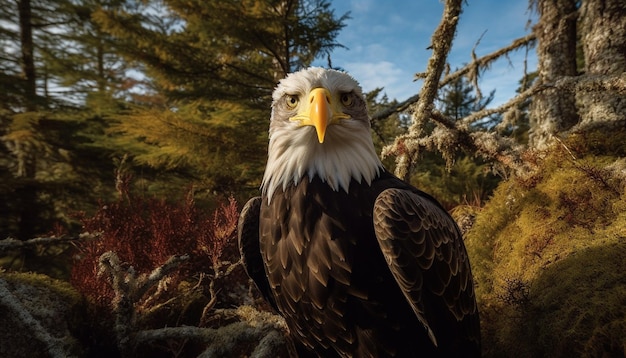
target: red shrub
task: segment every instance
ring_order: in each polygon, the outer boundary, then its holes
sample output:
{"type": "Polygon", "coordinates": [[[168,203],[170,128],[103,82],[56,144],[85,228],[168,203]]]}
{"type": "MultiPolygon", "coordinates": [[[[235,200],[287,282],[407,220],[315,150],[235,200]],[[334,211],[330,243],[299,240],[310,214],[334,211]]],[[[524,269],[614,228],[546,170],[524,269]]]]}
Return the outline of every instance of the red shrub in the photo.
{"type": "MultiPolygon", "coordinates": [[[[215,277],[216,264],[226,259],[234,263],[238,260],[235,240],[238,212],[235,200],[231,198],[227,203],[221,203],[211,215],[196,208],[191,192],[184,201],[177,203],[169,203],[164,200],[153,198],[147,199],[131,195],[122,195],[122,199],[114,203],[103,205],[93,217],[82,219],[84,231],[92,233],[101,232],[100,238],[85,243],[78,248],[77,259],[72,268],[71,281],[75,287],[99,306],[104,307],[109,306],[114,294],[105,276],[98,277],[98,258],[107,251],[114,251],[126,267],[132,266],[137,275],[150,272],[164,263],[173,255],[189,254],[190,259],[173,274],[169,286],[175,288],[181,281],[195,277],[195,283],[199,282],[199,277],[215,277]],[[225,257],[225,251],[231,255],[225,257]]],[[[175,295],[176,291],[168,294],[175,295]]]]}

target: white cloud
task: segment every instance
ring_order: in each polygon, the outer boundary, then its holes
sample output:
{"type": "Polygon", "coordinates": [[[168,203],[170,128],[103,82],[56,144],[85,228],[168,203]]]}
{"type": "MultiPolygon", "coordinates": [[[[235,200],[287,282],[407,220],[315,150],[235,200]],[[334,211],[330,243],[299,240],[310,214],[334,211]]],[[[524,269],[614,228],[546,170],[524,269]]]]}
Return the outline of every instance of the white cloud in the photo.
{"type": "Polygon", "coordinates": [[[395,64],[388,61],[379,61],[375,62],[355,62],[345,63],[342,67],[359,81],[364,91],[368,92],[380,87],[384,87],[383,92],[387,94],[390,99],[397,99],[401,101],[413,95],[419,91],[420,86],[413,81],[413,75],[404,71],[395,64]]]}
{"type": "MultiPolygon", "coordinates": [[[[443,6],[440,2],[413,2],[401,7],[395,2],[364,0],[340,1],[334,0],[333,5],[341,12],[350,11],[352,16],[337,40],[349,49],[337,48],[332,55],[333,64],[351,73],[361,84],[366,92],[382,86],[390,99],[404,100],[420,91],[423,82],[413,82],[415,73],[424,71],[432,51],[425,49],[430,43],[432,34],[440,19],[443,6]]],[[[510,44],[512,40],[529,32],[525,27],[530,14],[526,11],[527,2],[485,2],[477,1],[466,6],[461,17],[457,34],[448,61],[453,70],[471,61],[471,50],[482,33],[487,30],[476,50],[478,57],[510,44]]],[[[493,64],[484,74],[480,82],[481,88],[485,94],[496,88],[495,98],[490,106],[502,104],[513,96],[523,73],[524,49],[509,55],[513,68],[507,59],[502,59],[493,64]]],[[[536,59],[529,57],[528,72],[536,69],[536,59]]],[[[320,60],[317,65],[326,65],[320,60]]],[[[534,56],[534,51],[529,55],[534,56]]]]}

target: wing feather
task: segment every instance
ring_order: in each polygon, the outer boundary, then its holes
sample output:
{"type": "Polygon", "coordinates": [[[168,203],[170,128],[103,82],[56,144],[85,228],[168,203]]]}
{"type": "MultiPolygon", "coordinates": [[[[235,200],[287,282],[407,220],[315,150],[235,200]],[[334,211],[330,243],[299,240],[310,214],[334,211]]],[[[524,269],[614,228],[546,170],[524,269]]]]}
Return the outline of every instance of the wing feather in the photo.
{"type": "Polygon", "coordinates": [[[471,279],[469,263],[459,230],[451,217],[435,202],[429,197],[408,189],[386,189],[378,196],[374,208],[373,217],[376,236],[384,256],[393,275],[420,321],[425,327],[433,343],[437,345],[433,323],[436,313],[426,312],[427,297],[439,296],[445,303],[445,309],[460,322],[465,316],[477,313],[471,279]]]}
{"type": "Polygon", "coordinates": [[[278,310],[277,306],[269,285],[264,266],[262,256],[260,250],[259,233],[260,208],[262,201],[261,197],[254,197],[247,202],[241,211],[238,224],[238,243],[244,269],[248,275],[253,281],[263,296],[270,304],[274,309],[278,310]]]}

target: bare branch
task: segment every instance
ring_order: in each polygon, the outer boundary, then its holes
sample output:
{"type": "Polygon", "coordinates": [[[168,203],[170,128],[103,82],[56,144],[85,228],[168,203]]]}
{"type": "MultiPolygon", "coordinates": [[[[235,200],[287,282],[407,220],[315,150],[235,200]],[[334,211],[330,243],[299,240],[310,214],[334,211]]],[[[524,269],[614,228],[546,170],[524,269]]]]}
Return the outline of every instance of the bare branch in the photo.
{"type": "MultiPolygon", "coordinates": [[[[440,88],[467,74],[477,67],[480,68],[488,67],[492,62],[505,55],[521,47],[530,45],[535,39],[535,35],[532,33],[515,40],[508,46],[482,57],[476,59],[471,63],[452,73],[446,75],[439,83],[440,88]]],[[[395,105],[379,111],[375,113],[371,116],[372,121],[375,121],[384,119],[395,113],[401,112],[405,110],[411,105],[417,102],[419,98],[419,94],[417,94],[395,105]]]]}
{"type": "Polygon", "coordinates": [[[419,97],[419,93],[409,98],[404,101],[374,113],[371,117],[372,121],[382,120],[396,113],[403,112],[411,105],[418,101],[419,97]]]}
{"type": "Polygon", "coordinates": [[[112,302],[115,315],[115,325],[114,329],[119,350],[122,357],[128,357],[132,356],[132,341],[131,336],[134,313],[133,306],[134,302],[131,300],[130,287],[135,280],[134,271],[132,267],[127,270],[123,269],[118,256],[113,251],[109,251],[101,255],[99,262],[99,275],[107,274],[111,283],[116,296],[112,302]]]}
{"type": "Polygon", "coordinates": [[[133,350],[136,344],[136,340],[133,335],[135,319],[135,313],[134,306],[146,293],[151,288],[160,282],[170,273],[177,268],[180,264],[188,259],[188,255],[178,256],[173,256],[169,259],[161,266],[155,269],[148,275],[143,275],[137,278],[133,268],[124,269],[117,255],[114,252],[110,251],[101,255],[99,261],[99,275],[107,274],[110,282],[115,293],[115,297],[113,301],[113,310],[115,314],[115,330],[118,347],[123,358],[133,356],[133,350]]]}
{"type": "Polygon", "coordinates": [[[183,263],[189,259],[189,255],[176,255],[171,257],[162,265],[153,270],[148,276],[143,276],[139,279],[133,295],[135,300],[139,300],[151,288],[156,285],[164,278],[170,273],[179,267],[183,263]]]}
{"type": "Polygon", "coordinates": [[[31,248],[40,245],[53,245],[62,243],[73,242],[83,239],[90,239],[98,237],[101,234],[83,233],[77,236],[63,236],[55,237],[57,236],[47,237],[39,237],[24,241],[18,240],[10,237],[6,239],[0,241],[0,253],[5,251],[19,249],[19,250],[31,248]]]}
{"type": "Polygon", "coordinates": [[[462,68],[443,78],[440,83],[440,88],[463,76],[468,74],[476,68],[485,68],[490,67],[491,63],[503,56],[524,46],[529,46],[536,38],[534,32],[522,37],[514,40],[510,45],[500,49],[482,57],[476,59],[462,68]]]}
{"type": "Polygon", "coordinates": [[[457,126],[460,128],[469,129],[469,126],[478,120],[489,116],[493,114],[506,112],[510,108],[519,105],[527,99],[531,97],[537,93],[552,86],[537,84],[516,96],[507,102],[495,108],[486,108],[482,110],[475,112],[468,116],[460,120],[457,126]]]}

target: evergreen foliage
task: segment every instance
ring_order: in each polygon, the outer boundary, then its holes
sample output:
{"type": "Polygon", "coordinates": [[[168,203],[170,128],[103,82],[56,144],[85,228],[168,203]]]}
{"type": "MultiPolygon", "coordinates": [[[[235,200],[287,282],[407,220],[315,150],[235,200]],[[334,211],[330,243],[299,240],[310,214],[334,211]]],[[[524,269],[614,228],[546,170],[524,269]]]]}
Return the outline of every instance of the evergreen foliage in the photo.
{"type": "MultiPolygon", "coordinates": [[[[193,341],[208,333],[207,342],[223,342],[236,355],[247,355],[262,346],[258,341],[285,343],[258,326],[271,321],[272,330],[281,325],[276,316],[245,306],[221,316],[209,312],[255,302],[243,272],[226,265],[238,259],[232,238],[237,211],[235,201],[257,194],[266,157],[270,94],[277,81],[288,73],[310,65],[314,59],[329,57],[349,15],[336,16],[328,0],[165,0],[145,1],[123,0],[0,0],[0,209],[0,238],[31,239],[37,235],[87,231],[103,233],[101,238],[75,246],[67,242],[2,251],[1,270],[42,272],[54,278],[70,279],[86,299],[88,313],[78,318],[76,310],[83,303],[70,285],[35,274],[0,273],[0,284],[12,290],[4,299],[19,298],[21,304],[50,334],[59,319],[65,319],[79,343],[69,336],[68,352],[96,356],[120,356],[114,332],[115,288],[99,273],[98,261],[107,251],[115,251],[128,278],[144,277],[176,254],[190,254],[190,259],[137,299],[132,323],[137,330],[185,324],[216,331],[194,331],[150,341],[142,346],[156,355],[196,356],[207,347],[193,341]]],[[[467,122],[469,136],[449,135],[444,149],[437,141],[422,141],[418,166],[410,173],[413,184],[437,197],[457,218],[466,236],[481,312],[486,357],[522,356],[626,356],[626,280],[624,263],[626,259],[626,134],[619,121],[610,132],[581,127],[557,137],[545,151],[525,151],[518,160],[536,169],[529,175],[496,177],[491,163],[474,158],[484,146],[469,146],[476,152],[460,154],[463,139],[487,129],[525,146],[537,124],[528,119],[542,77],[534,71],[521,80],[519,92],[526,95],[504,114],[483,122],[467,122]]],[[[620,70],[619,41],[602,41],[603,27],[619,16],[600,16],[601,11],[624,12],[621,1],[566,1],[540,3],[548,7],[575,2],[577,22],[577,72],[550,84],[554,95],[577,92],[577,109],[619,109],[624,76],[615,81],[603,73],[603,65],[620,70]],[[595,33],[600,40],[584,35],[595,33]]],[[[436,103],[442,116],[454,122],[485,108],[494,96],[479,97],[470,79],[445,75],[436,103]]],[[[395,108],[393,115],[372,121],[372,134],[378,151],[409,130],[410,113],[397,112],[409,105],[388,99],[381,88],[365,94],[371,114],[395,108]]],[[[446,122],[425,121],[420,127],[424,134],[445,133],[446,122]]],[[[4,343],[24,322],[5,321],[0,355],[6,352],[4,343]]],[[[20,349],[57,344],[38,341],[31,347],[23,335],[15,339],[20,349]]],[[[476,74],[494,58],[490,57],[466,72],[476,74]]],[[[486,141],[502,153],[503,141],[486,141]]],[[[385,167],[394,170],[394,158],[386,157],[385,167]]],[[[3,314],[13,306],[0,304],[3,314]]],[[[593,115],[588,118],[604,120],[610,117],[593,115]]],[[[562,120],[558,110],[551,119],[562,120]]],[[[212,353],[224,348],[213,344],[212,353]]]]}
{"type": "MultiPolygon", "coordinates": [[[[455,121],[457,121],[473,113],[481,110],[487,107],[493,99],[496,91],[492,90],[487,97],[483,97],[481,93],[475,93],[479,90],[472,85],[465,77],[460,77],[441,89],[439,95],[439,100],[440,112],[455,121]]],[[[497,118],[492,119],[497,121],[497,118]]]]}
{"type": "Polygon", "coordinates": [[[155,92],[164,99],[160,106],[132,106],[126,114],[114,116],[110,131],[115,137],[107,146],[121,154],[130,154],[135,164],[184,176],[193,180],[198,192],[210,199],[212,193],[248,196],[258,189],[266,156],[267,130],[271,92],[278,80],[290,72],[310,64],[314,59],[327,54],[339,45],[333,41],[347,16],[336,18],[327,1],[195,1],[163,1],[162,8],[150,3],[133,10],[115,8],[98,11],[93,15],[103,29],[123,43],[122,53],[130,60],[142,63],[155,92]]]}
{"type": "Polygon", "coordinates": [[[197,199],[211,207],[223,194],[247,197],[258,189],[265,159],[270,96],[276,81],[292,70],[308,65],[314,58],[327,55],[339,44],[333,41],[347,16],[336,17],[327,1],[196,1],[154,1],[140,2],[123,0],[55,1],[37,0],[14,2],[2,0],[0,40],[8,51],[0,59],[2,85],[0,119],[0,165],[8,170],[0,171],[0,192],[8,198],[1,204],[0,237],[16,236],[23,240],[48,232],[55,222],[72,231],[79,226],[70,214],[80,210],[94,211],[98,198],[110,199],[115,189],[112,174],[117,161],[129,157],[136,168],[137,186],[147,194],[171,197],[180,196],[180,188],[194,184],[197,199]],[[31,32],[27,42],[21,34],[26,27],[31,32]]]}
{"type": "Polygon", "coordinates": [[[103,116],[120,109],[115,99],[123,89],[118,80],[124,67],[119,60],[114,60],[112,44],[96,30],[90,19],[90,11],[101,3],[95,1],[78,4],[72,1],[54,1],[33,0],[16,2],[2,1],[3,30],[0,37],[8,52],[0,60],[3,82],[3,106],[0,112],[0,163],[5,170],[0,173],[5,184],[0,189],[7,199],[0,222],[0,237],[14,236],[24,240],[52,231],[54,225],[59,224],[67,230],[77,229],[77,222],[72,219],[72,212],[79,210],[92,210],[98,197],[107,197],[111,192],[111,185],[105,182],[111,178],[113,166],[106,153],[89,146],[103,134],[103,116]],[[32,67],[30,71],[23,70],[32,67]]]}
{"type": "MultiPolygon", "coordinates": [[[[395,113],[383,119],[371,121],[371,129],[374,145],[377,153],[381,153],[384,146],[391,144],[397,135],[406,131],[406,114],[395,113]]],[[[390,100],[384,92],[382,88],[377,88],[365,94],[366,101],[369,113],[375,113],[389,107],[397,104],[397,100],[390,100]]],[[[391,158],[384,158],[383,163],[388,170],[393,171],[395,164],[391,158]]]]}

